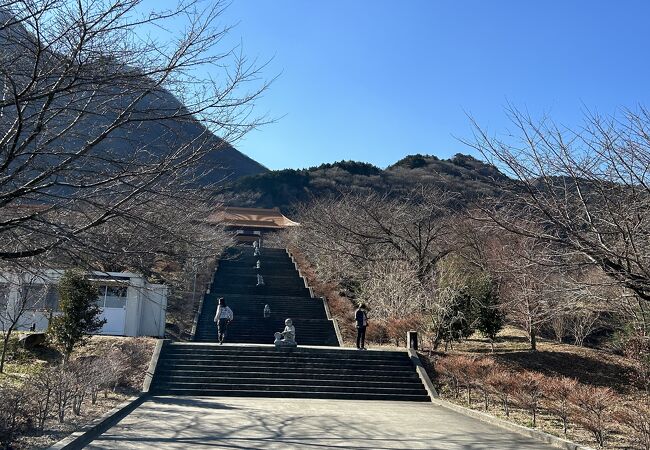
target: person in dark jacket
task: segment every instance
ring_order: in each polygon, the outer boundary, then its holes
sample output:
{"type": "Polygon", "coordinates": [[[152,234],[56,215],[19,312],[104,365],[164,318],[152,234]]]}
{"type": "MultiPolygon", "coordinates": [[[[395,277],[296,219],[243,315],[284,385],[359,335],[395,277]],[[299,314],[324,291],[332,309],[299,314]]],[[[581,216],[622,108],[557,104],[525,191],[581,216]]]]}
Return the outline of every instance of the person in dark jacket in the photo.
{"type": "Polygon", "coordinates": [[[361,303],[355,313],[355,319],[357,331],[357,336],[356,343],[357,349],[365,349],[365,338],[366,330],[368,323],[367,309],[365,303],[361,303]]]}

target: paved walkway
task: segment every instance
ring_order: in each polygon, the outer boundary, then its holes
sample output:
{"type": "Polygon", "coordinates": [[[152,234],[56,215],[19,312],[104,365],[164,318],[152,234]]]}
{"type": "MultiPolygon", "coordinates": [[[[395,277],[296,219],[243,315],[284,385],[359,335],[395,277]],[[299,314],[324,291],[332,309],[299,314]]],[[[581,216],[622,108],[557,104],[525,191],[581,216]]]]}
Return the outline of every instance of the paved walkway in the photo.
{"type": "Polygon", "coordinates": [[[324,449],[328,448],[361,449],[546,449],[551,447],[529,438],[427,403],[331,400],[209,397],[170,397],[154,397],[144,403],[122,421],[92,442],[87,449],[200,449],[204,448],[245,449],[324,449]]]}

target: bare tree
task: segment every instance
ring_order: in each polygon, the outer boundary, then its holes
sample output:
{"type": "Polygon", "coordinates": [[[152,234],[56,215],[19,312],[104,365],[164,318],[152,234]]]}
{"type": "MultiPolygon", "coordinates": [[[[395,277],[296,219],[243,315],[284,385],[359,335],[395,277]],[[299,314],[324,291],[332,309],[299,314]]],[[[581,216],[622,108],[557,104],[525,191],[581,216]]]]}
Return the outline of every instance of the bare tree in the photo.
{"type": "Polygon", "coordinates": [[[246,59],[237,48],[223,47],[229,28],[217,26],[225,4],[217,0],[204,7],[197,0],[181,1],[167,9],[142,11],[141,0],[72,1],[64,0],[0,0],[0,242],[0,259],[16,259],[45,254],[54,249],[74,253],[89,246],[99,253],[105,246],[95,235],[109,224],[123,225],[132,222],[147,230],[161,226],[161,222],[151,224],[151,205],[165,201],[183,204],[187,194],[197,195],[199,182],[214,165],[214,155],[264,120],[251,114],[255,100],[268,84],[260,81],[260,66],[246,59]],[[185,27],[169,26],[170,21],[183,21],[185,27]],[[156,37],[146,33],[153,28],[161,30],[156,37]]]}
{"type": "Polygon", "coordinates": [[[437,262],[452,251],[454,246],[452,229],[449,225],[451,213],[448,207],[454,195],[430,188],[421,188],[412,190],[406,198],[392,198],[388,195],[371,194],[367,195],[351,194],[335,199],[322,199],[314,201],[301,211],[299,217],[305,234],[301,236],[302,245],[313,251],[347,259],[355,265],[365,265],[380,261],[403,261],[415,270],[418,279],[423,282],[430,278],[437,262]]]}
{"type": "Polygon", "coordinates": [[[44,303],[50,288],[42,277],[17,265],[12,265],[11,269],[4,265],[5,271],[2,275],[3,280],[0,284],[0,329],[2,333],[2,349],[0,355],[0,373],[4,373],[4,367],[11,337],[14,331],[16,331],[25,320],[25,315],[29,310],[43,309],[48,305],[44,303]]]}
{"type": "Polygon", "coordinates": [[[493,271],[497,274],[500,281],[503,305],[509,319],[525,331],[529,339],[531,350],[535,351],[537,347],[537,338],[540,332],[554,317],[563,311],[556,308],[553,299],[557,294],[555,273],[552,267],[536,263],[535,260],[546,251],[546,245],[531,238],[520,238],[504,240],[502,250],[497,259],[491,261],[493,271]]]}
{"type": "Polygon", "coordinates": [[[590,265],[599,267],[611,278],[646,301],[650,300],[650,189],[648,168],[650,164],[650,115],[647,110],[627,111],[622,119],[587,116],[585,126],[578,130],[566,130],[545,119],[538,121],[513,108],[508,112],[516,130],[503,139],[492,137],[475,123],[475,139],[467,143],[478,150],[491,162],[516,180],[503,186],[507,193],[490,204],[484,202],[478,206],[483,212],[482,218],[490,220],[508,232],[538,240],[562,252],[570,252],[574,257],[557,259],[565,265],[590,265]]]}

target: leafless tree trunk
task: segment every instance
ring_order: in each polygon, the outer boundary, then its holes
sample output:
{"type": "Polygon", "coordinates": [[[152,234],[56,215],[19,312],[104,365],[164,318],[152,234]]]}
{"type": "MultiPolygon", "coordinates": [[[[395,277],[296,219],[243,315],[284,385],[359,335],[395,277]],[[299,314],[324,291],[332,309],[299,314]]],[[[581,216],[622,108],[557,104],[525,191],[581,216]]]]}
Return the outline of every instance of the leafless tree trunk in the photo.
{"type": "Polygon", "coordinates": [[[45,281],[29,269],[13,263],[12,267],[0,264],[0,268],[5,268],[0,285],[0,329],[2,333],[2,349],[0,355],[0,373],[4,373],[4,367],[11,337],[22,321],[27,311],[44,307],[44,302],[49,286],[45,284],[45,281]]]}
{"type": "Polygon", "coordinates": [[[129,226],[137,235],[164,229],[164,221],[154,219],[162,204],[185,206],[188,198],[209,200],[198,187],[213,163],[213,155],[265,120],[252,114],[251,107],[268,85],[259,81],[261,66],[244,58],[236,49],[224,48],[224,39],[230,28],[217,25],[225,5],[220,1],[206,3],[190,0],[165,5],[165,10],[142,11],[141,0],[114,0],[102,1],[0,0],[0,243],[0,259],[11,260],[49,254],[53,249],[76,259],[85,252],[102,253],[110,243],[97,238],[101,230],[129,226]],[[146,33],[151,26],[163,31],[155,39],[146,33]]]}

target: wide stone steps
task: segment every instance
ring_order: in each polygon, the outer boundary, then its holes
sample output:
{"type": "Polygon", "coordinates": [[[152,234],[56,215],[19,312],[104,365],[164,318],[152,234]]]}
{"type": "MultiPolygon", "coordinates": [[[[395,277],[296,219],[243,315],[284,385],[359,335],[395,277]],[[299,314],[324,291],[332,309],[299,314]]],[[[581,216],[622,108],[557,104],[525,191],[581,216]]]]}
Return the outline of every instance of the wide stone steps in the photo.
{"type": "MultiPolygon", "coordinates": [[[[248,286],[257,284],[257,274],[255,270],[250,273],[242,274],[219,274],[214,277],[215,286],[231,283],[234,284],[242,284],[248,286]]],[[[265,275],[263,270],[260,272],[264,278],[264,282],[268,285],[287,286],[291,287],[295,286],[300,287],[305,287],[305,281],[298,276],[274,275],[265,275]]]]}
{"type": "Polygon", "coordinates": [[[228,273],[237,272],[243,270],[248,270],[255,271],[259,270],[263,271],[267,269],[270,271],[281,272],[276,275],[290,276],[294,275],[298,276],[294,262],[288,261],[280,261],[276,262],[260,259],[260,269],[257,268],[257,259],[249,261],[226,261],[219,263],[218,270],[228,273]]]}
{"type": "MultiPolygon", "coordinates": [[[[228,343],[232,342],[246,344],[271,344],[275,341],[272,335],[269,339],[267,334],[231,334],[229,333],[224,341],[228,343]]],[[[296,342],[301,345],[339,346],[335,336],[322,333],[322,334],[304,335],[296,342]]],[[[216,332],[213,334],[205,334],[196,339],[195,342],[207,343],[212,343],[217,342],[217,335],[216,332]]]]}
{"type": "MultiPolygon", "coordinates": [[[[311,314],[325,313],[325,309],[321,300],[307,297],[299,297],[292,300],[287,300],[279,296],[275,299],[270,296],[261,297],[255,296],[248,296],[244,298],[235,298],[231,296],[222,295],[235,314],[240,315],[258,318],[262,318],[264,306],[268,304],[271,309],[272,314],[276,313],[288,317],[292,316],[292,311],[302,311],[311,314]],[[253,314],[245,314],[245,310],[250,310],[253,314]]],[[[211,300],[204,310],[206,316],[199,319],[209,318],[210,314],[216,313],[217,304],[215,300],[211,300]]],[[[319,320],[322,317],[312,317],[319,320]]]]}
{"type": "MultiPolygon", "coordinates": [[[[259,371],[261,367],[267,368],[275,368],[298,369],[306,368],[321,369],[335,369],[333,368],[356,370],[354,369],[365,370],[364,366],[359,364],[355,364],[333,363],[332,360],[323,362],[307,362],[295,361],[291,362],[277,361],[265,361],[262,367],[260,361],[220,361],[196,359],[187,361],[164,362],[160,367],[163,369],[167,368],[171,369],[182,368],[192,368],[192,370],[212,370],[216,367],[223,368],[228,367],[237,368],[250,364],[259,371]]],[[[372,371],[397,372],[407,372],[411,370],[410,366],[405,366],[404,363],[398,365],[384,364],[376,362],[372,365],[372,371]]]]}
{"type": "Polygon", "coordinates": [[[370,392],[331,392],[284,390],[237,390],[193,389],[171,388],[159,392],[153,391],[154,395],[198,396],[223,396],[246,397],[296,398],[301,398],[363,400],[390,401],[411,401],[426,402],[430,401],[429,397],[424,395],[389,394],[370,392]]]}
{"type": "MultiPolygon", "coordinates": [[[[232,293],[227,298],[232,302],[240,303],[253,302],[267,303],[271,300],[277,304],[282,304],[291,305],[295,304],[306,305],[315,305],[324,309],[323,301],[319,298],[315,298],[299,296],[283,295],[256,295],[232,293]]],[[[216,299],[223,296],[219,291],[207,294],[204,300],[204,304],[214,304],[216,308],[216,299]]]]}
{"type": "MultiPolygon", "coordinates": [[[[297,343],[300,345],[307,345],[332,346],[336,347],[339,345],[335,336],[316,335],[318,336],[305,336],[297,343]]],[[[238,335],[238,336],[226,338],[226,342],[230,341],[245,344],[270,344],[274,342],[273,338],[269,339],[261,335],[238,335]]],[[[195,342],[206,343],[212,343],[217,342],[217,336],[216,335],[202,336],[194,340],[195,342]]]]}
{"type": "MultiPolygon", "coordinates": [[[[277,380],[267,380],[266,383],[249,384],[241,382],[220,382],[214,381],[210,383],[200,383],[186,382],[182,384],[182,389],[192,390],[201,392],[208,391],[246,391],[250,390],[269,391],[286,391],[332,393],[355,393],[359,390],[359,386],[343,386],[338,382],[334,385],[328,384],[323,380],[313,380],[311,384],[305,381],[298,383],[287,383],[286,380],[281,379],[277,380]]],[[[421,384],[420,388],[400,385],[396,388],[394,384],[390,387],[364,386],[364,388],[370,388],[373,393],[382,394],[388,394],[417,395],[422,393],[421,384]]],[[[161,390],[168,389],[176,389],[177,383],[161,383],[156,387],[161,390]]]]}
{"type": "MultiPolygon", "coordinates": [[[[382,390],[386,393],[390,392],[400,394],[421,394],[421,380],[401,382],[399,388],[395,388],[396,384],[391,381],[348,381],[310,378],[284,379],[221,377],[216,382],[213,378],[205,377],[189,383],[183,381],[183,388],[224,389],[225,386],[231,386],[236,389],[245,390],[256,389],[269,390],[270,387],[281,386],[308,387],[322,392],[327,390],[331,391],[344,392],[358,389],[359,383],[363,383],[365,388],[371,388],[375,391],[382,390]]],[[[158,386],[160,389],[173,388],[180,382],[182,377],[172,377],[166,378],[162,377],[158,386]]]]}
{"type": "MultiPolygon", "coordinates": [[[[318,379],[330,382],[356,383],[360,382],[419,383],[420,381],[416,374],[412,370],[401,374],[393,374],[380,376],[371,371],[367,373],[358,373],[358,371],[349,371],[344,372],[332,371],[318,371],[308,372],[303,370],[298,374],[294,374],[291,379],[294,380],[309,380],[318,379]]],[[[193,382],[204,381],[212,381],[215,377],[211,374],[207,374],[203,371],[187,369],[179,370],[161,370],[159,381],[166,381],[183,382],[190,378],[193,382]]],[[[281,369],[267,369],[263,372],[228,370],[219,371],[219,380],[234,379],[258,379],[277,378],[285,375],[287,371],[281,369]]]]}
{"type": "MultiPolygon", "coordinates": [[[[243,247],[232,247],[224,252],[223,258],[230,258],[242,256],[248,256],[254,254],[254,248],[251,246],[243,247]]],[[[264,256],[271,257],[287,257],[289,256],[286,249],[276,249],[263,247],[259,250],[264,256]]]]}
{"type": "Polygon", "coordinates": [[[429,401],[427,394],[414,369],[407,353],[401,352],[340,350],[307,347],[289,348],[276,348],[272,346],[249,346],[205,344],[172,344],[166,343],[163,347],[152,385],[152,394],[197,395],[324,398],[385,400],[429,401]]]}
{"type": "Polygon", "coordinates": [[[261,258],[252,258],[249,260],[221,260],[219,263],[218,269],[231,268],[249,268],[254,269],[258,259],[261,263],[262,269],[267,267],[269,268],[282,269],[287,271],[291,270],[295,270],[295,264],[290,260],[278,260],[274,261],[261,258]]]}
{"type": "MultiPolygon", "coordinates": [[[[271,344],[274,340],[274,333],[283,329],[285,317],[276,315],[266,319],[262,318],[261,315],[249,317],[238,315],[236,306],[232,306],[235,313],[235,319],[228,327],[225,342],[230,343],[252,343],[271,344]]],[[[304,319],[293,315],[294,323],[296,328],[297,342],[302,345],[331,345],[338,346],[338,341],[331,321],[324,317],[320,319],[304,319]]],[[[217,342],[217,328],[213,320],[214,313],[211,313],[208,317],[201,319],[197,326],[197,332],[194,340],[198,342],[217,342]]]]}
{"type": "Polygon", "coordinates": [[[253,264],[258,260],[262,262],[270,265],[283,264],[289,264],[293,265],[294,263],[288,255],[269,255],[264,253],[260,256],[253,256],[252,251],[250,254],[235,256],[230,257],[226,259],[221,259],[219,262],[220,266],[223,263],[230,263],[253,264]]]}
{"type": "Polygon", "coordinates": [[[229,284],[221,284],[217,286],[213,286],[211,290],[225,297],[230,294],[242,294],[266,296],[282,296],[305,297],[310,297],[310,292],[308,288],[302,287],[267,286],[269,285],[261,286],[241,284],[227,283],[229,284]]]}
{"type": "MultiPolygon", "coordinates": [[[[309,308],[284,306],[272,305],[270,318],[263,318],[263,310],[264,304],[248,306],[237,305],[228,302],[236,318],[243,317],[253,318],[255,320],[271,320],[275,323],[280,321],[284,321],[286,318],[299,319],[328,320],[324,311],[317,310],[313,310],[309,308]]],[[[200,320],[198,324],[209,324],[211,327],[213,323],[213,317],[216,312],[216,307],[214,314],[207,314],[206,318],[200,320]]]]}
{"type": "Polygon", "coordinates": [[[348,348],[342,349],[300,347],[277,349],[271,346],[257,345],[248,346],[230,345],[218,345],[196,344],[174,343],[165,347],[165,354],[178,355],[202,354],[207,353],[225,357],[229,355],[246,356],[273,356],[281,355],[284,357],[313,357],[318,358],[327,356],[339,359],[349,359],[357,361],[381,361],[394,359],[397,360],[403,360],[408,359],[407,353],[400,351],[380,350],[360,351],[348,348]]]}

